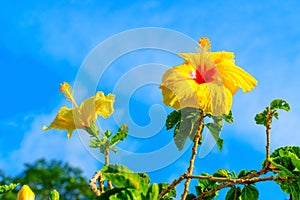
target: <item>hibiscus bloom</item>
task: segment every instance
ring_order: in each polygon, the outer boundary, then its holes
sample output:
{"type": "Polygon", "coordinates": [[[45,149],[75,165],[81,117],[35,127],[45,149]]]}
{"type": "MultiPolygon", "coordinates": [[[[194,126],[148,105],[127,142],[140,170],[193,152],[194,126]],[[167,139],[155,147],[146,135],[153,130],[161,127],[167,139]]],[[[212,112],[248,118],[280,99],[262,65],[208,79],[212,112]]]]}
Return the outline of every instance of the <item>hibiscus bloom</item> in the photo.
{"type": "Polygon", "coordinates": [[[72,89],[70,85],[66,83],[61,84],[60,91],[65,94],[66,98],[67,98],[72,102],[75,107],[73,108],[68,108],[64,106],[60,109],[57,115],[53,121],[48,127],[44,126],[43,130],[55,129],[62,130],[68,130],[68,138],[71,138],[72,132],[76,129],[83,129],[85,130],[93,124],[96,120],[99,114],[103,119],[108,117],[112,114],[114,110],[113,105],[115,96],[109,93],[106,97],[102,91],[98,92],[93,96],[84,100],[78,107],[72,95],[72,89]]]}
{"type": "Polygon", "coordinates": [[[164,73],[160,87],[162,89],[163,101],[167,106],[170,106],[176,109],[181,109],[187,107],[192,107],[202,109],[205,113],[217,116],[229,113],[232,105],[232,97],[240,87],[245,92],[252,90],[257,84],[256,79],[239,67],[235,65],[234,57],[234,53],[225,51],[217,52],[209,52],[210,48],[210,43],[208,38],[200,38],[199,43],[201,48],[199,53],[180,53],[179,55],[183,58],[185,62],[168,70],[164,73]]]}

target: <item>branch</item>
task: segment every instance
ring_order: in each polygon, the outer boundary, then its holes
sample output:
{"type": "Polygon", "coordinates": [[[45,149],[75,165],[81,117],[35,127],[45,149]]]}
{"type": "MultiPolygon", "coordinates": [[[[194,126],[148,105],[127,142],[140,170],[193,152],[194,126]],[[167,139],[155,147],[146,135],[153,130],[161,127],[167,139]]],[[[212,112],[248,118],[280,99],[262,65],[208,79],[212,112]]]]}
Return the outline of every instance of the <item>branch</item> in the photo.
{"type": "MultiPolygon", "coordinates": [[[[108,146],[105,150],[105,166],[108,166],[109,164],[109,150],[108,146]]],[[[113,189],[113,186],[110,180],[107,180],[107,184],[109,188],[109,189],[113,189]]]]}
{"type": "MultiPolygon", "coordinates": [[[[194,144],[192,150],[192,154],[190,159],[190,163],[188,169],[187,176],[191,175],[193,171],[194,167],[194,163],[197,152],[198,144],[199,146],[199,141],[201,137],[201,132],[203,128],[203,124],[204,114],[202,110],[200,118],[200,123],[197,131],[194,138],[194,144]]],[[[187,178],[187,179],[184,185],[184,191],[182,195],[182,200],[185,200],[189,190],[190,178],[187,178]]]]}
{"type": "Polygon", "coordinates": [[[186,180],[187,175],[186,173],[184,174],[182,174],[179,178],[174,180],[167,188],[162,191],[159,197],[159,199],[163,198],[169,191],[170,193],[170,190],[176,187],[176,185],[183,181],[185,178],[186,180]]]}
{"type": "Polygon", "coordinates": [[[90,183],[89,184],[90,188],[92,191],[96,196],[100,196],[104,191],[104,178],[103,180],[102,175],[101,170],[97,172],[93,175],[92,179],[90,179],[90,183]],[[96,183],[97,179],[98,180],[98,184],[100,188],[100,189],[97,188],[96,183]]]}
{"type": "Polygon", "coordinates": [[[203,199],[203,198],[213,194],[215,192],[227,187],[230,187],[237,184],[250,184],[265,181],[285,181],[293,179],[293,177],[282,177],[276,176],[278,177],[271,176],[267,176],[269,177],[253,178],[248,179],[240,178],[235,179],[225,178],[221,178],[215,177],[211,179],[208,180],[210,180],[223,181],[228,183],[224,183],[208,191],[203,193],[194,199],[195,200],[199,200],[203,199]]]}
{"type": "MultiPolygon", "coordinates": [[[[202,194],[196,198],[194,199],[201,199],[214,193],[217,191],[227,187],[230,187],[236,184],[248,184],[269,180],[284,180],[284,178],[280,177],[273,177],[273,176],[257,178],[261,175],[265,174],[272,170],[269,168],[270,162],[269,164],[270,154],[270,134],[272,118],[274,114],[276,111],[271,112],[269,107],[267,107],[266,112],[267,110],[266,127],[266,161],[265,166],[261,170],[254,172],[253,172],[246,176],[238,179],[220,178],[216,178],[212,177],[212,178],[207,180],[213,180],[221,182],[226,182],[202,194]]],[[[290,178],[292,177],[288,177],[286,178],[290,178]]]]}
{"type": "Polygon", "coordinates": [[[214,181],[219,182],[223,182],[223,184],[222,184],[217,187],[202,194],[195,199],[198,200],[202,199],[207,196],[208,196],[221,189],[228,187],[230,187],[237,184],[250,184],[258,182],[267,181],[285,181],[293,179],[293,177],[282,177],[276,176],[278,177],[271,176],[258,178],[255,176],[259,176],[264,174],[271,170],[270,169],[266,170],[262,169],[262,170],[255,172],[251,173],[250,175],[246,176],[243,178],[229,178],[219,177],[209,176],[193,175],[183,174],[177,179],[173,181],[171,185],[169,185],[166,189],[162,191],[159,198],[163,198],[165,194],[166,194],[174,187],[185,179],[202,179],[214,181]]]}
{"type": "Polygon", "coordinates": [[[185,199],[188,192],[188,187],[190,182],[190,178],[186,178],[191,175],[194,167],[194,162],[197,151],[198,145],[201,135],[201,133],[203,126],[204,113],[202,112],[201,111],[200,119],[200,123],[197,131],[194,138],[194,145],[192,149],[192,155],[190,160],[190,164],[188,169],[188,173],[186,173],[182,174],[179,178],[174,180],[166,189],[162,190],[159,197],[160,199],[164,197],[170,190],[176,187],[176,185],[183,181],[184,179],[188,179],[187,180],[185,184],[185,190],[183,194],[182,195],[182,199],[185,199]]]}

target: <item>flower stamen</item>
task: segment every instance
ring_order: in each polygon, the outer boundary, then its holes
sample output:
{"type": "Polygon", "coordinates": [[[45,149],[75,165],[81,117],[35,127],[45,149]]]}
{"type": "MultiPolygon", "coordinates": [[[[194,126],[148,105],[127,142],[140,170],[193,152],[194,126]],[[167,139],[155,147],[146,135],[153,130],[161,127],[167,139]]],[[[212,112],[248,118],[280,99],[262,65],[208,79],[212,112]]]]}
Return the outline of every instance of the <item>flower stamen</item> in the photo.
{"type": "Polygon", "coordinates": [[[64,94],[64,96],[72,102],[75,107],[79,107],[78,106],[74,99],[72,95],[73,90],[71,86],[66,82],[62,83],[60,85],[60,92],[64,94]]]}
{"type": "Polygon", "coordinates": [[[202,48],[202,50],[203,52],[208,51],[209,51],[211,47],[210,42],[210,41],[207,37],[204,37],[200,38],[198,42],[202,48]]]}

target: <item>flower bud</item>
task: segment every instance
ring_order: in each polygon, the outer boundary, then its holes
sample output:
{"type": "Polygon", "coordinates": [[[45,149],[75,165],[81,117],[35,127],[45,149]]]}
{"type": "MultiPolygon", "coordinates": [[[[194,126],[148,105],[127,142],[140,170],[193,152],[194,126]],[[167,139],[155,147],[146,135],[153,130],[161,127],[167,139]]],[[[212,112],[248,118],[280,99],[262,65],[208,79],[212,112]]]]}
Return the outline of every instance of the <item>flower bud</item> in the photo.
{"type": "Polygon", "coordinates": [[[49,198],[49,200],[59,200],[59,196],[60,196],[58,192],[54,189],[54,190],[51,191],[49,198]]]}
{"type": "Polygon", "coordinates": [[[21,189],[19,191],[17,196],[17,200],[33,200],[35,199],[35,195],[32,191],[29,186],[25,185],[23,185],[21,189]]]}

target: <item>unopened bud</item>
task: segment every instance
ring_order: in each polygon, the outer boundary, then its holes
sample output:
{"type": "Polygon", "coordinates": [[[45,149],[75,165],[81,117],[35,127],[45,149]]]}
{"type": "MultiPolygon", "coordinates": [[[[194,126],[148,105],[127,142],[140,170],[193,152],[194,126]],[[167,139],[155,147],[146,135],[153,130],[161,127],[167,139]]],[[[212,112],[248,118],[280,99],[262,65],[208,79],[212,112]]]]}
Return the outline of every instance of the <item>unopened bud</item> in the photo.
{"type": "Polygon", "coordinates": [[[18,200],[33,200],[35,199],[35,195],[32,191],[29,186],[25,185],[23,185],[21,189],[19,191],[17,197],[18,200]]]}
{"type": "Polygon", "coordinates": [[[59,196],[60,196],[58,192],[54,189],[54,190],[51,191],[49,198],[49,200],[59,200],[59,196]]]}

